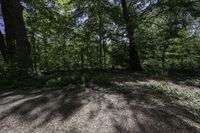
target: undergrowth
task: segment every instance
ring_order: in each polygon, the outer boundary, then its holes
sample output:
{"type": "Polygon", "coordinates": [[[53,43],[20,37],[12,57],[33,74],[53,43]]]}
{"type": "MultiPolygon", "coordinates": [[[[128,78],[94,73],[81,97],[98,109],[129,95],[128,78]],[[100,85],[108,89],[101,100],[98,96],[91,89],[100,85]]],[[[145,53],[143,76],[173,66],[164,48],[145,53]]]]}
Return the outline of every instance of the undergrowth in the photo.
{"type": "Polygon", "coordinates": [[[192,86],[200,87],[200,78],[195,79],[187,80],[186,79],[186,84],[192,86]]]}
{"type": "Polygon", "coordinates": [[[1,88],[16,88],[14,89],[21,88],[32,88],[51,87],[60,87],[68,89],[80,89],[81,87],[88,86],[91,84],[94,84],[100,86],[110,86],[111,84],[109,75],[107,74],[96,72],[92,73],[84,72],[73,72],[61,73],[57,72],[59,73],[46,74],[36,75],[18,76],[6,78],[1,78],[0,81],[1,88]]]}
{"type": "Polygon", "coordinates": [[[170,98],[176,99],[179,100],[183,100],[187,101],[191,103],[193,107],[198,108],[200,108],[200,93],[198,92],[197,92],[193,95],[187,95],[187,93],[185,93],[178,91],[178,89],[177,88],[173,88],[169,86],[168,86],[166,82],[161,82],[157,85],[154,85],[152,86],[152,90],[156,93],[162,94],[168,96],[170,98]]]}

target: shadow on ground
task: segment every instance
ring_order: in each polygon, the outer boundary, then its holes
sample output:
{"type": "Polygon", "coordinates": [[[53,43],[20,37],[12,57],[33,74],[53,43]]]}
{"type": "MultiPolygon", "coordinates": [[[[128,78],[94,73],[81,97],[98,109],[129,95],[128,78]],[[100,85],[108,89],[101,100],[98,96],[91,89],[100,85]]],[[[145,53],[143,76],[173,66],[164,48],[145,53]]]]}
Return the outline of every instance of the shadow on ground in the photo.
{"type": "MultiPolygon", "coordinates": [[[[43,133],[56,132],[62,133],[67,132],[110,133],[114,132],[125,133],[158,133],[162,132],[167,133],[171,132],[184,133],[196,133],[200,132],[200,125],[199,121],[200,111],[178,104],[175,99],[173,99],[163,94],[157,94],[148,88],[152,86],[138,84],[133,86],[124,85],[123,87],[117,84],[114,84],[110,87],[92,86],[81,90],[67,91],[63,89],[48,89],[26,90],[21,90],[1,91],[0,98],[0,132],[5,133],[9,132],[14,133],[29,132],[39,132],[43,133]]],[[[130,79],[127,81],[134,81],[134,82],[140,78],[130,79]]],[[[116,80],[117,81],[123,80],[119,76],[116,80]]]]}

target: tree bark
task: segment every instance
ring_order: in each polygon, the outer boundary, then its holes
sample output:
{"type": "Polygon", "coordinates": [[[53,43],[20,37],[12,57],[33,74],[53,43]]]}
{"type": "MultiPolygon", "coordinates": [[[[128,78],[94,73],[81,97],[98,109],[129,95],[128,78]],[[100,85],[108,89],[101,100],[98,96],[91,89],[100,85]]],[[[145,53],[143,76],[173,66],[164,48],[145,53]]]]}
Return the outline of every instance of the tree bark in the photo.
{"type": "Polygon", "coordinates": [[[102,48],[103,34],[102,35],[103,29],[102,15],[101,11],[102,13],[101,6],[101,2],[102,1],[98,2],[98,9],[99,7],[98,11],[99,27],[98,31],[99,29],[98,33],[99,31],[99,68],[102,69],[102,48]]]}
{"type": "Polygon", "coordinates": [[[6,43],[8,48],[9,54],[11,59],[16,61],[20,68],[27,70],[32,70],[32,63],[31,46],[28,40],[27,34],[23,17],[23,8],[20,3],[20,0],[1,0],[2,7],[2,11],[5,24],[6,39],[6,43]]]}
{"type": "Polygon", "coordinates": [[[106,49],[105,51],[106,47],[105,44],[106,46],[105,41],[103,37],[103,52],[104,64],[104,69],[107,69],[106,60],[106,49]]]}
{"type": "Polygon", "coordinates": [[[9,61],[7,59],[7,53],[6,48],[7,50],[5,43],[3,35],[0,30],[0,50],[3,58],[5,62],[9,61]]]}
{"type": "Polygon", "coordinates": [[[5,29],[6,37],[5,41],[7,48],[7,54],[8,62],[12,62],[14,60],[15,52],[16,51],[15,48],[15,42],[16,40],[14,36],[14,23],[12,15],[13,15],[12,8],[12,4],[11,0],[1,0],[1,7],[4,21],[5,25],[5,29]]]}
{"type": "Polygon", "coordinates": [[[162,70],[165,71],[165,67],[166,57],[166,48],[167,50],[166,44],[164,44],[162,52],[162,70]]]}
{"type": "Polygon", "coordinates": [[[15,16],[12,17],[14,17],[16,30],[14,34],[16,37],[17,47],[16,54],[18,61],[19,64],[22,65],[23,68],[28,69],[26,68],[30,69],[31,68],[32,70],[32,59],[31,46],[28,40],[27,33],[25,28],[25,24],[24,22],[22,8],[20,4],[20,0],[12,0],[14,1],[13,4],[14,10],[12,11],[15,11],[15,16]]]}
{"type": "Polygon", "coordinates": [[[136,48],[134,36],[134,31],[135,29],[128,10],[126,0],[121,0],[121,4],[122,6],[124,19],[126,23],[126,28],[128,36],[129,42],[129,69],[133,71],[142,71],[142,69],[139,57],[137,48],[136,48]]]}

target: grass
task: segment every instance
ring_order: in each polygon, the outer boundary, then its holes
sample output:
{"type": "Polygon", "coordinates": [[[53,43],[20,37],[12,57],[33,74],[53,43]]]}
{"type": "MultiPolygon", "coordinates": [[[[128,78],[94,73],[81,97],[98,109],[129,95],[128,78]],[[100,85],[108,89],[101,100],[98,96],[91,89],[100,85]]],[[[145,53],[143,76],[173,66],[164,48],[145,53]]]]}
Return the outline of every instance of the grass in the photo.
{"type": "Polygon", "coordinates": [[[187,100],[190,98],[184,93],[182,93],[178,91],[177,90],[176,88],[172,88],[168,86],[167,86],[166,82],[162,82],[157,85],[153,85],[152,87],[152,90],[157,93],[165,94],[167,96],[171,98],[174,98],[180,100],[187,100]]]}
{"type": "Polygon", "coordinates": [[[200,93],[198,92],[197,92],[193,95],[190,96],[185,93],[178,91],[178,89],[170,87],[171,86],[168,86],[166,82],[161,82],[157,85],[153,85],[152,88],[152,90],[156,93],[165,95],[172,99],[180,100],[184,101],[188,101],[186,102],[189,103],[194,107],[197,108],[200,108],[200,93]]]}
{"type": "Polygon", "coordinates": [[[186,80],[186,84],[192,86],[200,87],[200,78],[196,78],[198,79],[194,79],[186,80]]]}

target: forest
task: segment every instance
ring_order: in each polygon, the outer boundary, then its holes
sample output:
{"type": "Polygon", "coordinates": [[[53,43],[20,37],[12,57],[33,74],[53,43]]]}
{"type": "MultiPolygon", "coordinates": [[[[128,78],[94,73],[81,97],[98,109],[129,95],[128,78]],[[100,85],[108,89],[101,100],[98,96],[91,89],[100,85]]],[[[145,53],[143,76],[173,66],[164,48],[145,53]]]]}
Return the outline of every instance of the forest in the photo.
{"type": "Polygon", "coordinates": [[[150,133],[158,133],[162,132],[171,133],[200,133],[200,0],[0,0],[0,132],[5,133],[20,133],[24,132],[43,133],[55,132],[62,133],[150,133]]]}

